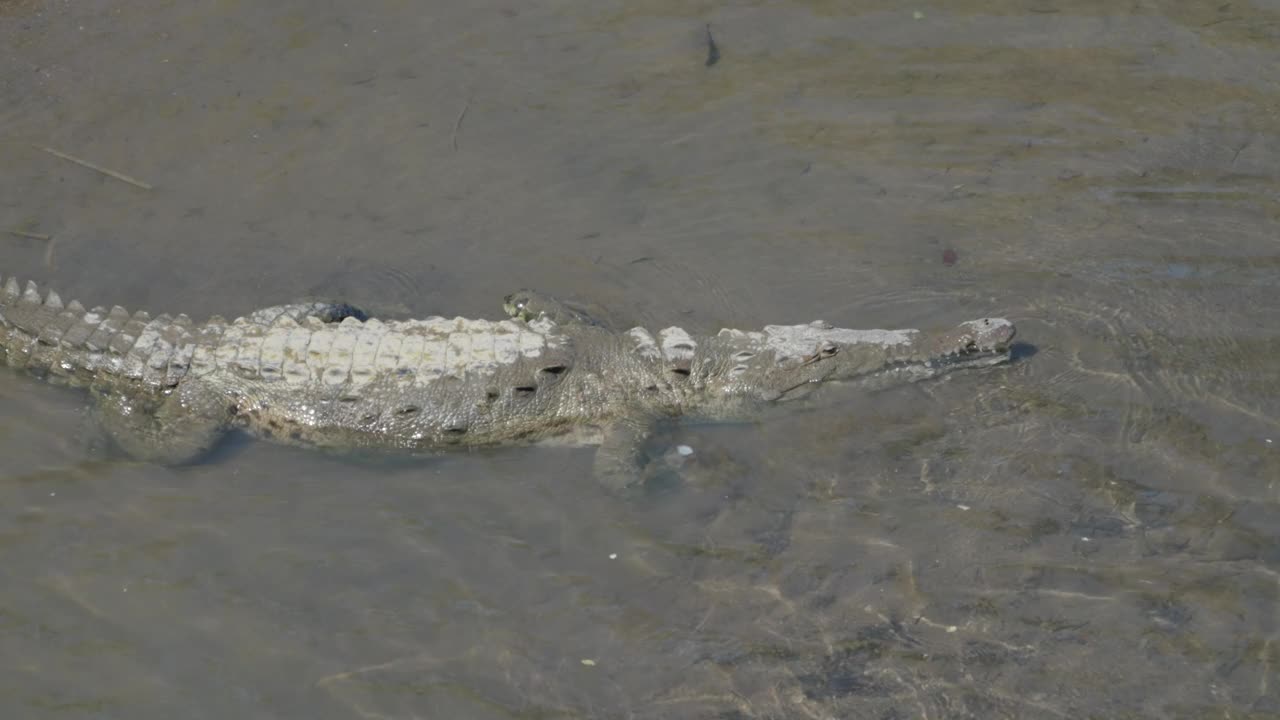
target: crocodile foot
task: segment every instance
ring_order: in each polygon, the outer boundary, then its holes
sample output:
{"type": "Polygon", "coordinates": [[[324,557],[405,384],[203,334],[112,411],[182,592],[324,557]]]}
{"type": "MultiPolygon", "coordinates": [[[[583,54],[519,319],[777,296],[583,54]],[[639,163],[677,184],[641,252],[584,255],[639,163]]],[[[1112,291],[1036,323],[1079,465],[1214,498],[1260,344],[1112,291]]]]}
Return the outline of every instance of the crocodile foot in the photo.
{"type": "Polygon", "coordinates": [[[212,449],[222,437],[229,426],[230,414],[222,407],[218,412],[210,408],[199,409],[186,404],[177,393],[166,396],[155,404],[128,400],[122,393],[97,394],[95,407],[97,418],[106,433],[119,449],[134,459],[166,465],[180,465],[198,460],[212,449]]]}

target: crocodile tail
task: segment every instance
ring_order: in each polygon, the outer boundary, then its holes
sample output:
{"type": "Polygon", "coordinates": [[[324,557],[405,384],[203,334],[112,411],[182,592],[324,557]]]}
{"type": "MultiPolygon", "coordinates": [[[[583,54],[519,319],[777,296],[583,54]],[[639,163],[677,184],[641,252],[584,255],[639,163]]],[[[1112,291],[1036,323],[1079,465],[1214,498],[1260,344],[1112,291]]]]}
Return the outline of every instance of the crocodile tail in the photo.
{"type": "Polygon", "coordinates": [[[57,293],[50,291],[43,295],[34,282],[21,283],[13,276],[0,281],[0,361],[12,367],[23,369],[74,385],[86,386],[114,378],[135,380],[156,386],[173,386],[184,375],[194,347],[190,318],[164,315],[153,318],[146,312],[130,313],[117,305],[109,310],[99,307],[88,310],[78,301],[64,303],[57,293]]]}

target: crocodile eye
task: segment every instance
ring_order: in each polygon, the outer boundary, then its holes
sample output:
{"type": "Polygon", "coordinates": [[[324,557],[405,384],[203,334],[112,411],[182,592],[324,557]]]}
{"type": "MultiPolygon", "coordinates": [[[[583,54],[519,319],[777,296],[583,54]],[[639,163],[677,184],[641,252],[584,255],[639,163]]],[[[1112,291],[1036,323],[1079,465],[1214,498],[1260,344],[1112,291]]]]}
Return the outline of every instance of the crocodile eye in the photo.
{"type": "Polygon", "coordinates": [[[527,296],[512,294],[504,297],[504,309],[510,317],[528,322],[535,319],[529,311],[530,298],[527,296]]]}

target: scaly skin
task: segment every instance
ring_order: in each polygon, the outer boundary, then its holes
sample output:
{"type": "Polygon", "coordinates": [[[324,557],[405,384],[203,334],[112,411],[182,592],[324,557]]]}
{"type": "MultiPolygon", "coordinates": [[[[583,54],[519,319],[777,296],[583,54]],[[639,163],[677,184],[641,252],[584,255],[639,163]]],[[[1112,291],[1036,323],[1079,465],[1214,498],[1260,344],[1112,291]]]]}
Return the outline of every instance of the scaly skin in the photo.
{"type": "Polygon", "coordinates": [[[229,428],[240,427],[261,438],[315,447],[425,450],[531,442],[558,436],[596,439],[605,445],[595,469],[611,485],[623,485],[633,476],[641,442],[654,418],[692,414],[714,418],[738,417],[761,404],[788,400],[825,381],[913,381],[957,369],[1007,361],[1014,325],[1003,319],[972,320],[943,333],[842,329],[823,324],[767,326],[760,331],[723,330],[715,336],[695,337],[676,327],[653,334],[639,327],[620,334],[553,299],[526,291],[507,297],[508,320],[440,319],[381,322],[343,304],[314,303],[268,308],[230,322],[216,317],[198,325],[185,318],[64,304],[54,292],[42,299],[33,283],[24,289],[11,277],[0,289],[0,353],[7,364],[94,392],[107,428],[123,449],[140,458],[173,463],[196,458],[229,428]]]}

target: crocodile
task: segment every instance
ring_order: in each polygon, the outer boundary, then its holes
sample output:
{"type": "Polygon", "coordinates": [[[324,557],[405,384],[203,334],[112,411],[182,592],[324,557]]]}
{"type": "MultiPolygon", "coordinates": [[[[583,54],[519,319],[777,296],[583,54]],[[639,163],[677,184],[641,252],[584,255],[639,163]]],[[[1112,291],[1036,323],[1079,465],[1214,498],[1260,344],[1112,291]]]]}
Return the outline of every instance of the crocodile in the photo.
{"type": "Polygon", "coordinates": [[[215,316],[200,324],[183,315],[132,313],[119,306],[90,308],[11,277],[0,284],[0,361],[57,383],[89,389],[106,433],[123,452],[144,461],[178,465],[199,460],[228,430],[239,428],[253,436],[287,444],[337,449],[388,449],[430,452],[451,448],[530,443],[558,438],[599,446],[593,471],[608,486],[621,488],[641,476],[642,447],[658,420],[681,416],[721,419],[744,417],[759,407],[806,396],[817,384],[834,381],[890,383],[920,380],[957,369],[987,366],[1008,361],[1015,325],[1001,317],[972,320],[939,332],[844,329],[819,321],[697,336],[679,328],[618,330],[557,298],[524,290],[505,297],[505,319],[432,318],[384,321],[342,302],[307,302],[263,308],[231,321],[215,316]]]}

